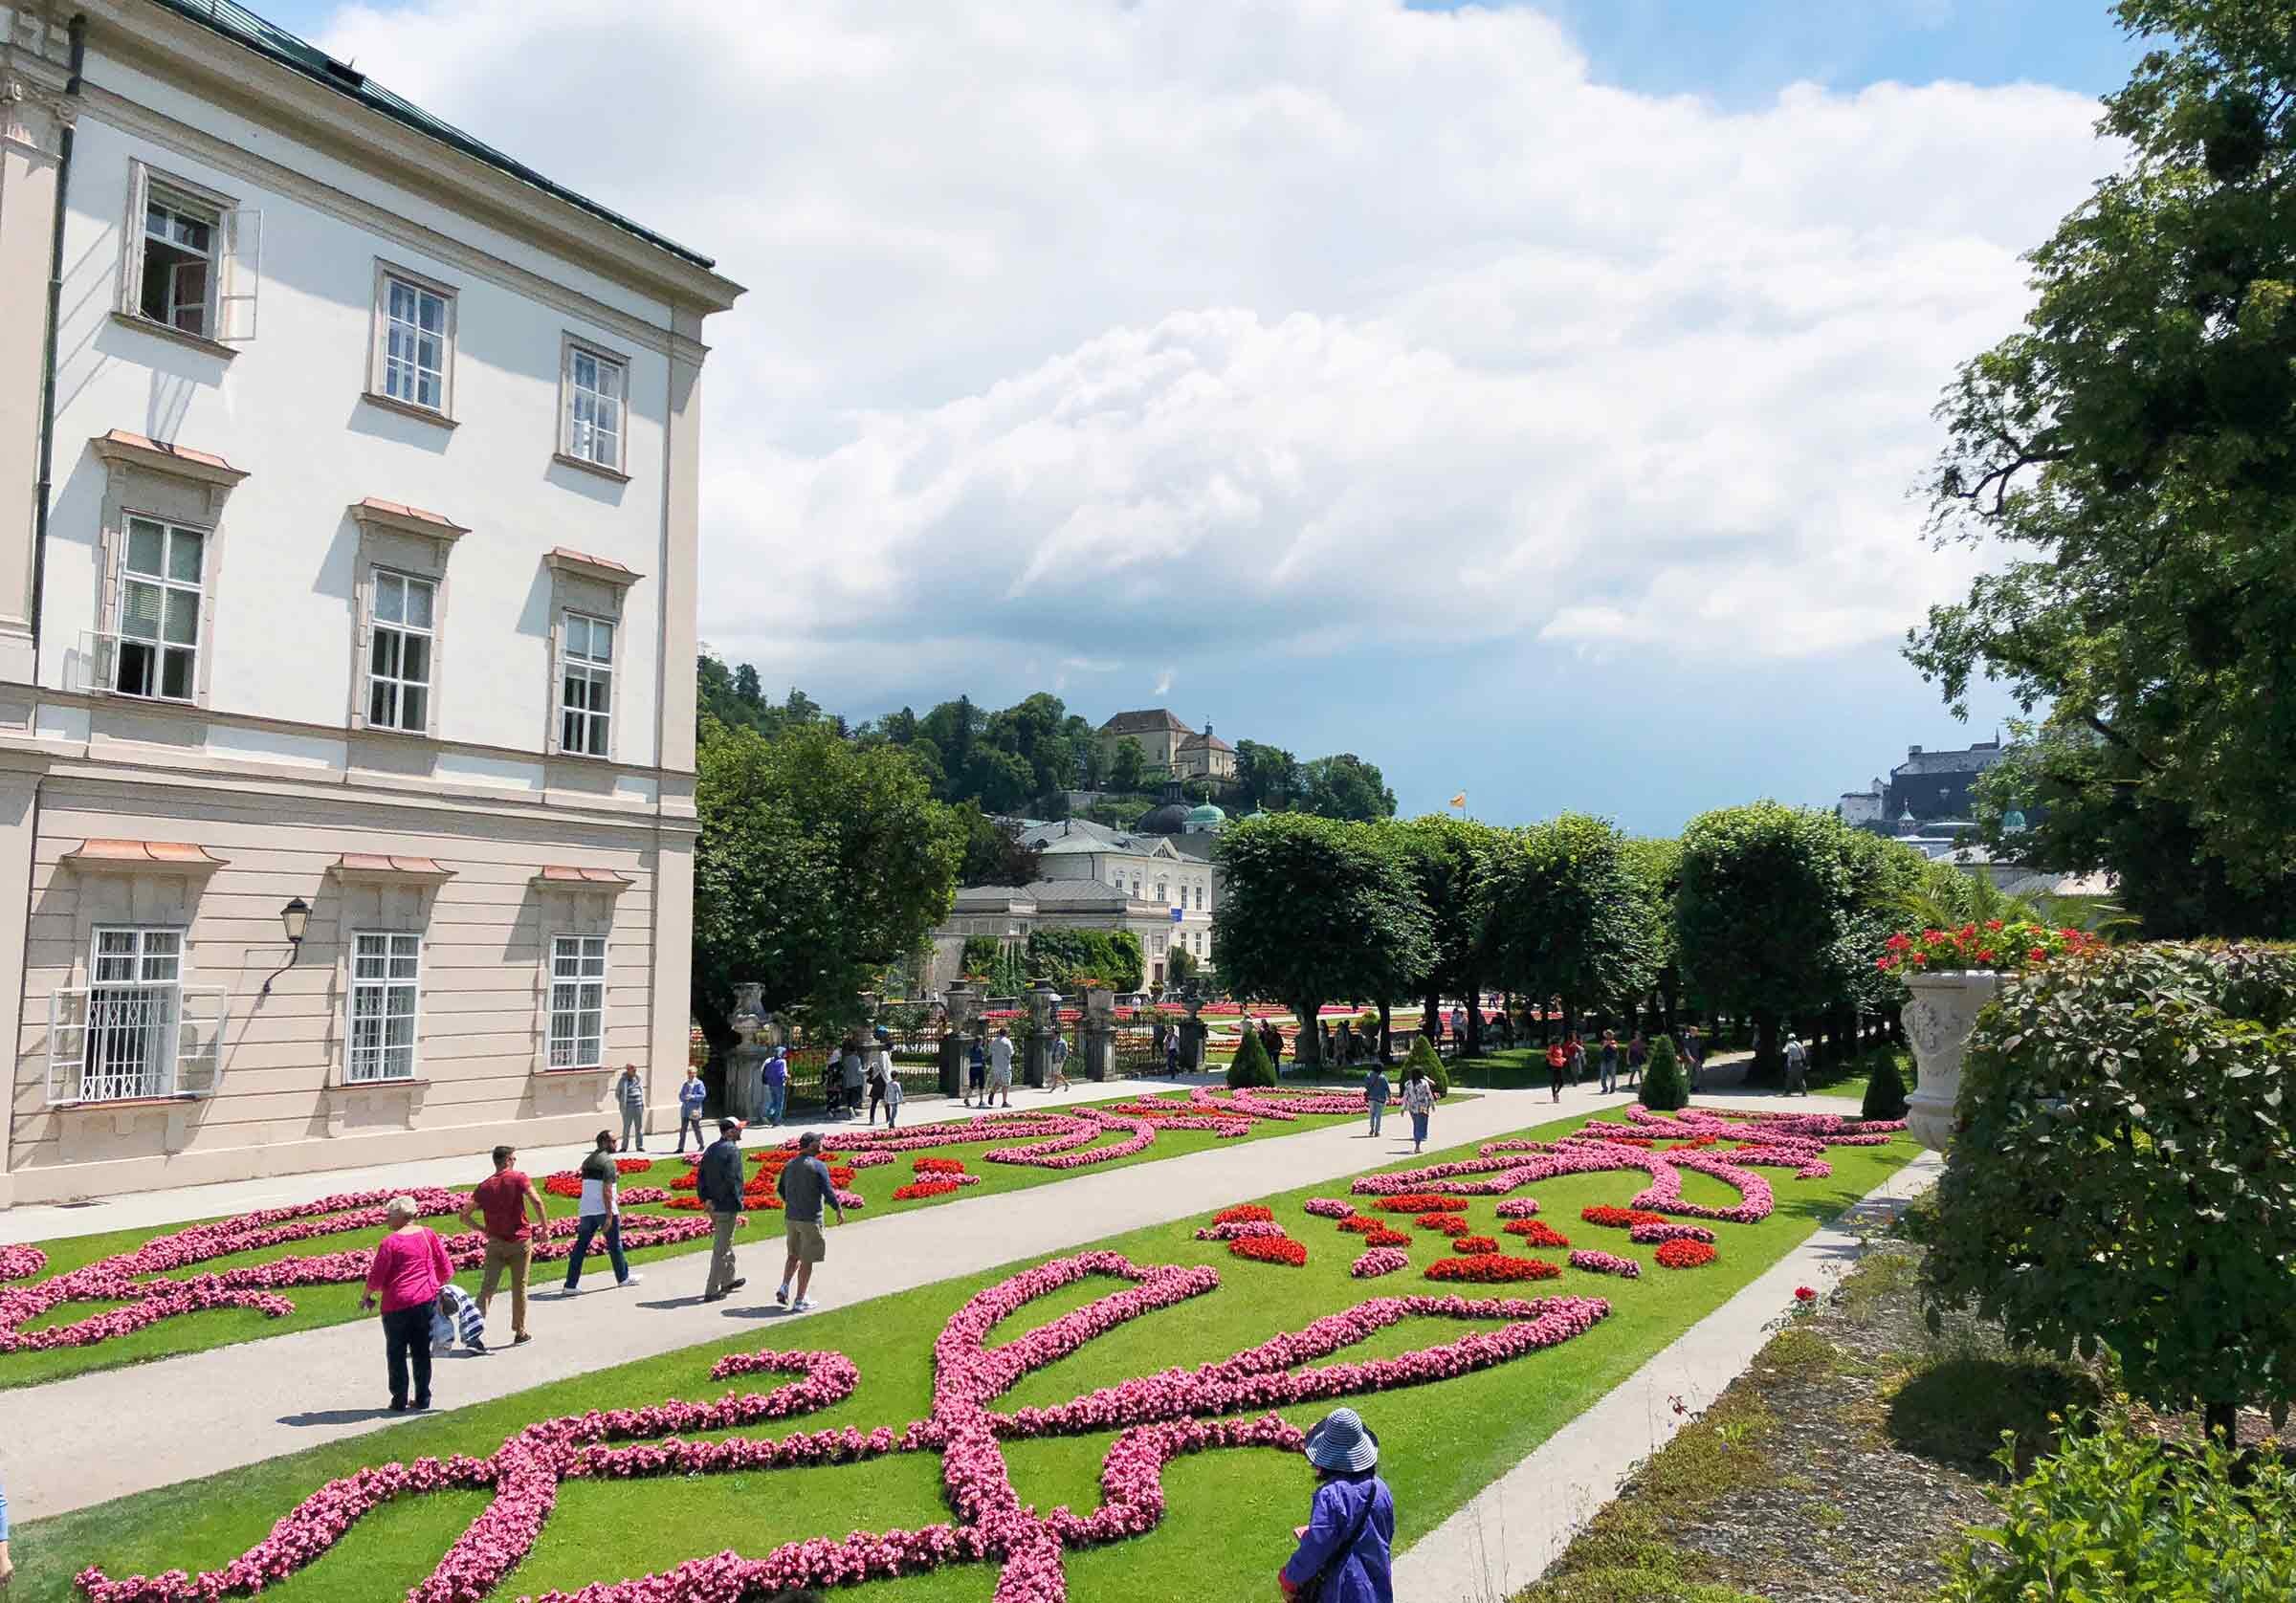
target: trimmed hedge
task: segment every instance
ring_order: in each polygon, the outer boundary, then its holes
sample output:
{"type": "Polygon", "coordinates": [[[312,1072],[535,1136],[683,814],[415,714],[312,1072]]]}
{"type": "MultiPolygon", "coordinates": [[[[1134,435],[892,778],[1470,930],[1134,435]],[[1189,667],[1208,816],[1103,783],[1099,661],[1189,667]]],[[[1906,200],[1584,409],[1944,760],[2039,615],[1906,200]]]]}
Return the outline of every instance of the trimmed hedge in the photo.
{"type": "Polygon", "coordinates": [[[1878,1054],[1879,1061],[1869,1077],[1861,1109],[1863,1119],[1893,1121],[1904,1118],[1908,1108],[1909,1095],[1900,1071],[1898,1056],[1895,1051],[1884,1050],[1878,1054]]]}
{"type": "Polygon", "coordinates": [[[1689,1099],[1689,1089],[1672,1037],[1660,1034],[1652,1041],[1641,1086],[1641,1103],[1652,1110],[1672,1111],[1685,1107],[1689,1099]]]}
{"type": "Polygon", "coordinates": [[[1231,1089],[1272,1087],[1275,1083],[1273,1069],[1256,1030],[1246,1028],[1242,1031],[1240,1043],[1226,1071],[1225,1084],[1231,1089]]]}
{"type": "Polygon", "coordinates": [[[1433,1083],[1438,1098],[1447,1095],[1450,1088],[1446,1067],[1440,1055],[1423,1032],[1415,1042],[1403,1066],[1405,1078],[1414,1066],[1424,1071],[1433,1083]]]}

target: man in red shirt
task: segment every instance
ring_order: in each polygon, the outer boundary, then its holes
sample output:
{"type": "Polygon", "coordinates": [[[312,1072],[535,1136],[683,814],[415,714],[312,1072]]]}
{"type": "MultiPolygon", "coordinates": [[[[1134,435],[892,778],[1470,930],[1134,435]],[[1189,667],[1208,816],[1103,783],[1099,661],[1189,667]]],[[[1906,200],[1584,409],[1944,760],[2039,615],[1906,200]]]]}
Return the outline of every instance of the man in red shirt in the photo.
{"type": "Polygon", "coordinates": [[[526,1175],[513,1167],[517,1150],[506,1145],[493,1149],[494,1175],[478,1185],[459,1216],[466,1227],[480,1229],[486,1237],[479,1302],[482,1319],[503,1273],[507,1269],[512,1288],[513,1347],[532,1339],[526,1328],[529,1279],[535,1232],[546,1233],[547,1219],[543,1202],[526,1175]],[[534,1219],[531,1230],[526,1219],[529,1208],[534,1219]]]}

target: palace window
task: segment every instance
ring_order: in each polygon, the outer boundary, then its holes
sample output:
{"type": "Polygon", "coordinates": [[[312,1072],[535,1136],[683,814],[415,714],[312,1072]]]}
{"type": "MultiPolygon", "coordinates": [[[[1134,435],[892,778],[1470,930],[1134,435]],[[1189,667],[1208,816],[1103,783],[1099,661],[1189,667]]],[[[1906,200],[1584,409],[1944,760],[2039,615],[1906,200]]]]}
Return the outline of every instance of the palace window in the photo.
{"type": "Polygon", "coordinates": [[[412,933],[363,933],[354,936],[349,1011],[349,1052],[346,1079],[355,1085],[414,1078],[421,936],[412,933]]]}

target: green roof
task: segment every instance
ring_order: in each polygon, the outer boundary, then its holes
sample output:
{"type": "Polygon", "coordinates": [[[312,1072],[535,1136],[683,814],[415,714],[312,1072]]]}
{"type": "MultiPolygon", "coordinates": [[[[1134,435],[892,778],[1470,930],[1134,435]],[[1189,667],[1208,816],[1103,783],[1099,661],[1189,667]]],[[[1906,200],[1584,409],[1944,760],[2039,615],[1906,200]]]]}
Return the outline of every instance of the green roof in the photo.
{"type": "Polygon", "coordinates": [[[1209,823],[1225,822],[1226,816],[1224,810],[1214,804],[1207,802],[1195,807],[1188,815],[1189,822],[1209,823]]]}
{"type": "Polygon", "coordinates": [[[647,229],[610,209],[555,183],[529,166],[441,121],[370,80],[364,74],[231,0],[152,0],[163,9],[202,25],[257,54],[335,91],[401,124],[475,159],[700,269],[713,269],[714,260],[647,229]]]}

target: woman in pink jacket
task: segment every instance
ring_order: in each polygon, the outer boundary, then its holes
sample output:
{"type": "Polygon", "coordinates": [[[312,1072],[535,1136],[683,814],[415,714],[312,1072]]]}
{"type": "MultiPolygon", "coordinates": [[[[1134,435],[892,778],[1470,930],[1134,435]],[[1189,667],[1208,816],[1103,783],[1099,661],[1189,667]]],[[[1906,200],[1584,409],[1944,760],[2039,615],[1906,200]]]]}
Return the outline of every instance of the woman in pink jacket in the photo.
{"type": "Polygon", "coordinates": [[[409,1409],[408,1366],[411,1358],[413,1382],[412,1410],[430,1409],[431,1354],[429,1335],[431,1310],[441,1287],[452,1278],[452,1267],[440,1236],[419,1222],[419,1210],[411,1197],[398,1197],[385,1205],[386,1233],[375,1252],[366,1280],[367,1294],[361,1301],[362,1309],[373,1307],[380,1297],[392,1413],[404,1413],[409,1409]]]}

